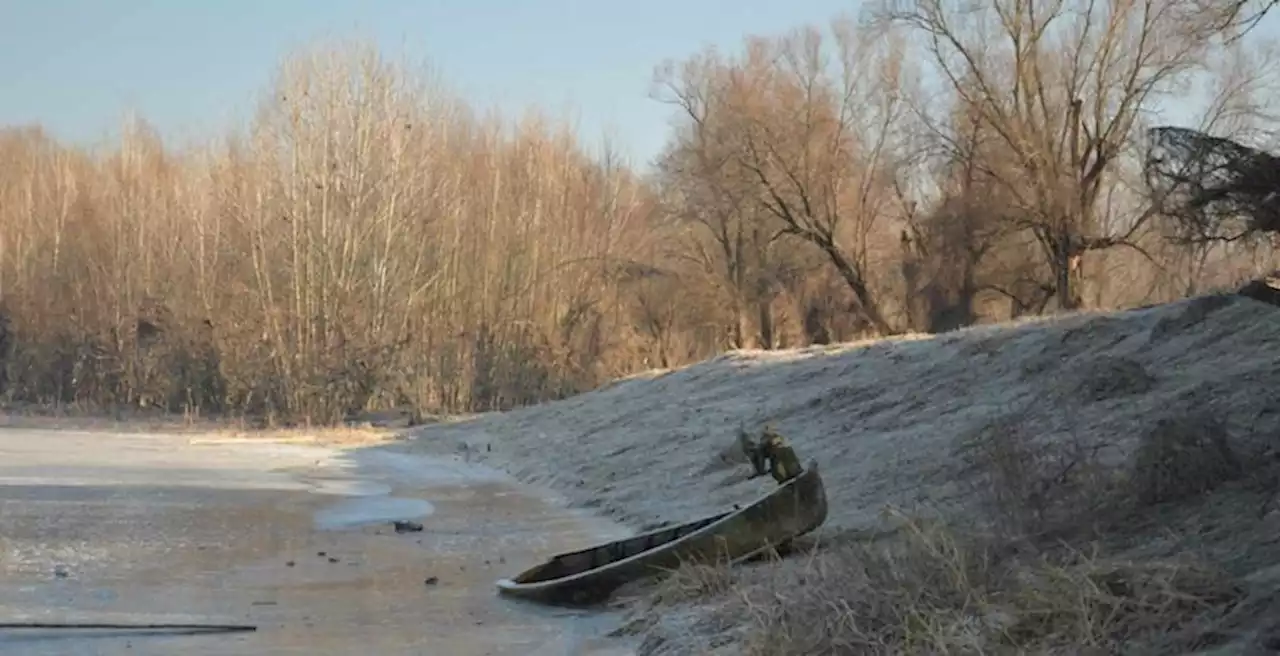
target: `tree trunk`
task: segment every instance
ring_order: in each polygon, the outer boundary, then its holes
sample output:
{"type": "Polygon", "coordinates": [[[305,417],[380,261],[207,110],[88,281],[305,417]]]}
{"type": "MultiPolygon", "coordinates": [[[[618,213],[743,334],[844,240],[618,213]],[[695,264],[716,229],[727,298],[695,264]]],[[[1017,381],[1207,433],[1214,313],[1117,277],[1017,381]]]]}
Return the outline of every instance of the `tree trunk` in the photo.
{"type": "Polygon", "coordinates": [[[1081,238],[1068,232],[1064,232],[1054,235],[1051,242],[1052,254],[1050,264],[1054,279],[1054,291],[1060,311],[1072,311],[1080,308],[1082,304],[1079,290],[1081,279],[1079,262],[1083,252],[1081,238]]]}
{"type": "Polygon", "coordinates": [[[745,347],[745,334],[744,325],[746,321],[743,303],[740,298],[735,298],[733,302],[731,322],[729,333],[730,343],[731,349],[741,349],[745,347]]]}
{"type": "Polygon", "coordinates": [[[1053,266],[1055,274],[1055,280],[1056,294],[1059,307],[1062,310],[1072,310],[1076,307],[1073,301],[1074,297],[1071,276],[1069,271],[1067,262],[1063,261],[1064,258],[1056,257],[1053,266]]]}
{"type": "Polygon", "coordinates": [[[857,299],[862,316],[879,335],[889,335],[893,332],[882,315],[862,277],[858,272],[833,243],[828,242],[821,245],[838,271],[857,299]]]}
{"type": "Polygon", "coordinates": [[[760,348],[767,350],[771,350],[775,348],[775,333],[770,305],[767,298],[761,298],[757,303],[759,330],[760,348]]]}

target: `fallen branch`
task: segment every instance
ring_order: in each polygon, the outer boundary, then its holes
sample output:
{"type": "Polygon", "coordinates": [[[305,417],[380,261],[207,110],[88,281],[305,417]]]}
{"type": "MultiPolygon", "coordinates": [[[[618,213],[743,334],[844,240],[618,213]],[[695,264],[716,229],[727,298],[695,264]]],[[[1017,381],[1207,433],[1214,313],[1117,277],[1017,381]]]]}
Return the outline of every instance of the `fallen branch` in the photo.
{"type": "Polygon", "coordinates": [[[158,623],[86,623],[64,622],[0,622],[0,630],[13,629],[58,629],[95,630],[173,631],[182,634],[253,632],[257,630],[256,625],[216,624],[180,624],[158,623]]]}

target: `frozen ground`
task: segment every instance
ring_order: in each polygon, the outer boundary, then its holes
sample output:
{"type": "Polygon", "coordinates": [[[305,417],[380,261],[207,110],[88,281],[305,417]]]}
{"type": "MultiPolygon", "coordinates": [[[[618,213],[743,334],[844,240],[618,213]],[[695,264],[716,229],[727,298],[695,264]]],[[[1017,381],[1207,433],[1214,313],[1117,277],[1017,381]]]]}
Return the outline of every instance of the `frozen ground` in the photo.
{"type": "MultiPolygon", "coordinates": [[[[1043,444],[1105,445],[1100,457],[1116,465],[1128,461],[1138,440],[1162,423],[1206,414],[1224,422],[1233,448],[1247,460],[1276,458],[1280,425],[1280,314],[1274,306],[1224,295],[1115,314],[1090,314],[916,338],[782,352],[738,352],[680,370],[647,373],[565,401],[417,429],[413,441],[347,450],[182,436],[0,429],[0,620],[110,618],[256,622],[261,632],[237,637],[115,638],[69,642],[59,636],[0,634],[0,648],[19,653],[352,653],[534,654],[601,653],[608,647],[587,637],[609,625],[608,618],[564,617],[494,599],[491,584],[551,554],[619,535],[620,526],[566,510],[537,490],[552,490],[575,506],[632,528],[702,516],[757,497],[774,485],[770,479],[745,480],[745,467],[733,454],[734,432],[772,421],[805,458],[820,462],[832,510],[824,533],[879,529],[886,505],[955,519],[986,518],[960,447],[972,437],[1009,431],[1043,444]],[[414,514],[427,530],[395,535],[384,521],[397,513],[414,514]]],[[[1253,500],[1247,509],[1220,495],[1208,499],[1193,520],[1163,519],[1161,540],[1140,546],[1148,555],[1180,550],[1192,539],[1235,577],[1276,593],[1256,607],[1280,616],[1280,514],[1253,500]]],[[[645,637],[660,636],[668,653],[703,653],[684,613],[666,612],[645,637]]]]}
{"type": "Polygon", "coordinates": [[[975,328],[941,336],[776,352],[737,352],[686,368],[622,381],[604,389],[557,402],[417,430],[415,441],[397,448],[433,453],[454,453],[467,447],[476,459],[511,472],[525,482],[550,486],[580,504],[637,527],[654,521],[691,519],[758,496],[772,485],[771,479],[742,480],[743,467],[725,459],[740,423],[753,432],[769,420],[792,442],[803,459],[818,459],[831,501],[830,526],[861,527],[875,524],[885,504],[942,506],[964,505],[956,483],[956,439],[1011,417],[1035,426],[1042,438],[1082,434],[1126,448],[1147,427],[1174,413],[1211,408],[1235,424],[1244,440],[1280,431],[1280,310],[1248,299],[1210,297],[1119,314],[1086,314],[1060,320],[975,328]]]}
{"type": "Polygon", "coordinates": [[[524,568],[552,553],[621,535],[619,526],[559,507],[554,499],[492,470],[451,460],[291,444],[197,439],[191,436],[0,428],[0,622],[45,621],[251,623],[260,627],[257,633],[204,636],[79,635],[62,631],[0,630],[0,652],[19,654],[351,654],[613,654],[591,644],[601,627],[597,618],[555,614],[497,599],[492,582],[511,568],[524,568]],[[396,534],[388,522],[408,518],[424,524],[424,531],[396,534]]]}
{"type": "MultiPolygon", "coordinates": [[[[1274,457],[1280,422],[1280,312],[1274,306],[1226,294],[1126,312],[1089,314],[1013,325],[979,327],[929,338],[913,338],[782,352],[738,352],[679,370],[650,373],[563,401],[416,430],[414,441],[388,448],[429,454],[465,451],[528,482],[553,488],[576,503],[636,528],[656,522],[686,520],[753,499],[774,484],[768,479],[744,480],[744,467],[730,455],[739,425],[754,432],[771,420],[803,457],[820,462],[830,501],[830,518],[825,529],[875,530],[886,505],[959,518],[980,516],[958,448],[967,438],[995,430],[1017,431],[1042,443],[1075,441],[1104,446],[1101,459],[1125,463],[1139,437],[1159,424],[1206,412],[1225,422],[1233,447],[1247,458],[1274,457]]],[[[1275,540],[1278,524],[1272,512],[1238,540],[1275,540]]]]}

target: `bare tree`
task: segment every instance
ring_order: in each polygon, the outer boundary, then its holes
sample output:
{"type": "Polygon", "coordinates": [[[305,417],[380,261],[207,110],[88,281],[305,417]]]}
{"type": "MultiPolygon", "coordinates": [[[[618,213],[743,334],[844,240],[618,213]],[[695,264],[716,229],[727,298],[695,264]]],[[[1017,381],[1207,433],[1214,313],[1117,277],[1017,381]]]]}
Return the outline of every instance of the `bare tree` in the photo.
{"type": "Polygon", "coordinates": [[[1168,261],[1163,273],[1177,296],[1197,294],[1205,286],[1233,284],[1240,278],[1256,276],[1259,267],[1272,268],[1257,261],[1275,238],[1278,212],[1273,197],[1280,184],[1276,157],[1265,152],[1275,144],[1269,129],[1275,122],[1275,94],[1280,84],[1273,48],[1236,39],[1211,63],[1205,86],[1209,102],[1203,119],[1191,128],[1166,125],[1150,128],[1141,169],[1141,187],[1155,214],[1162,242],[1155,245],[1168,261]]]}
{"type": "MultiPolygon", "coordinates": [[[[773,320],[769,307],[776,291],[775,254],[781,234],[779,222],[758,201],[758,183],[740,163],[741,135],[744,127],[741,114],[736,109],[725,62],[711,52],[684,63],[681,75],[684,85],[674,99],[687,123],[678,127],[658,161],[656,182],[664,195],[666,211],[678,222],[694,229],[683,241],[685,246],[683,256],[702,272],[729,305],[729,343],[734,349],[752,346],[753,341],[766,348],[773,346],[773,320]],[[751,313],[756,314],[755,340],[750,339],[751,313]]],[[[658,80],[670,85],[675,69],[669,64],[659,71],[658,80]]]]}
{"type": "MultiPolygon", "coordinates": [[[[1039,312],[1055,295],[1065,307],[1077,304],[1085,253],[1099,269],[1123,243],[1145,248],[1188,215],[1258,230],[1274,224],[1273,148],[1247,134],[1269,119],[1253,71],[1275,70],[1230,36],[1247,26],[1246,11],[1216,0],[987,1],[968,13],[940,0],[915,0],[889,17],[916,28],[944,83],[943,95],[923,98],[900,34],[844,20],[771,38],[749,38],[732,58],[708,52],[659,70],[658,83],[681,115],[654,178],[644,179],[611,150],[590,154],[567,121],[532,112],[519,117],[480,116],[429,78],[367,46],[321,44],[287,59],[251,122],[199,147],[174,149],[140,119],[127,123],[118,144],[92,151],[59,143],[36,129],[0,131],[0,384],[7,400],[229,414],[292,421],[334,421],[355,410],[411,405],[419,412],[500,409],[565,396],[641,368],[678,366],[726,348],[832,341],[905,327],[896,314],[918,296],[929,304],[910,324],[935,331],[973,320],[975,295],[992,289],[1010,298],[1015,312],[1039,312]],[[1192,134],[1179,158],[1219,172],[1177,179],[1157,198],[1137,197],[1143,181],[1137,140],[1159,98],[1205,70],[1218,89],[1195,133],[1158,129],[1160,140],[1192,134]]],[[[1223,248],[1201,252],[1169,241],[1159,255],[1186,270],[1189,286],[1259,265],[1248,254],[1223,248]]]]}
{"type": "MultiPolygon", "coordinates": [[[[1002,187],[990,179],[987,170],[993,156],[988,145],[993,141],[981,117],[963,104],[956,104],[943,142],[937,142],[938,164],[925,173],[937,183],[936,195],[920,210],[912,203],[903,237],[903,273],[915,329],[933,332],[960,327],[977,320],[976,298],[983,292],[991,291],[1010,300],[1011,314],[1042,309],[1049,295],[1037,281],[1036,259],[1027,257],[1025,248],[1010,231],[1008,214],[1013,206],[1002,187]]],[[[920,197],[920,193],[903,192],[904,197],[920,197]]]]}
{"type": "Polygon", "coordinates": [[[671,101],[695,124],[708,122],[708,112],[718,110],[730,116],[718,119],[732,126],[727,136],[728,156],[753,184],[752,199],[781,225],[776,235],[795,237],[820,249],[853,294],[856,314],[876,333],[893,331],[874,293],[870,277],[872,235],[891,214],[899,130],[904,113],[899,91],[905,66],[899,48],[885,48],[844,19],[833,22],[830,37],[810,27],[777,39],[751,38],[741,59],[721,63],[709,55],[686,62],[677,76],[670,67],[661,77],[671,101]]]}
{"type": "Polygon", "coordinates": [[[1049,267],[1058,304],[1063,310],[1080,306],[1084,255],[1121,245],[1137,248],[1136,237],[1151,215],[1144,211],[1124,218],[1110,215],[1104,199],[1118,161],[1129,151],[1142,126],[1140,117],[1161,99],[1187,85],[1216,45],[1210,37],[1213,17],[1195,0],[1109,0],[1098,2],[1059,0],[1045,4],[1015,0],[990,0],[960,6],[943,0],[911,0],[880,7],[878,17],[913,29],[951,93],[976,110],[998,139],[1006,166],[988,165],[989,173],[1016,203],[1015,225],[1033,234],[1049,267]]]}
{"type": "Polygon", "coordinates": [[[1258,26],[1276,6],[1280,4],[1280,0],[1200,0],[1200,8],[1209,18],[1205,26],[1210,34],[1221,32],[1226,33],[1229,41],[1237,40],[1258,26]]]}
{"type": "Polygon", "coordinates": [[[6,311],[0,346],[11,373],[4,383],[12,399],[116,405],[139,401],[168,410],[219,411],[285,420],[333,421],[359,408],[412,404],[420,410],[466,410],[535,402],[587,388],[638,365],[630,312],[634,299],[622,292],[615,271],[645,239],[653,204],[646,185],[617,157],[588,155],[567,123],[532,114],[513,124],[500,117],[479,118],[428,78],[364,45],[339,43],[310,48],[287,59],[250,124],[196,150],[168,149],[142,121],[130,123],[116,147],[90,152],[59,144],[35,131],[0,135],[0,287],[6,311]]]}

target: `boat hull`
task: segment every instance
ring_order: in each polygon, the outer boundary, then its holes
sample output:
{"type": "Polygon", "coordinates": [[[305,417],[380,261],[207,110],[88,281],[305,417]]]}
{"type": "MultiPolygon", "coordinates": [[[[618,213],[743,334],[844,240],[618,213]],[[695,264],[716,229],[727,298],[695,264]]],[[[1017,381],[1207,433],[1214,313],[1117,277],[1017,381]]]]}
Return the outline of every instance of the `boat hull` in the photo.
{"type": "Polygon", "coordinates": [[[552,604],[581,605],[602,602],[625,583],[675,569],[685,562],[737,563],[783,545],[819,527],[827,517],[827,501],[823,484],[816,463],[811,463],[803,473],[755,502],[742,508],[570,553],[561,554],[510,579],[498,580],[499,594],[552,604]]]}

